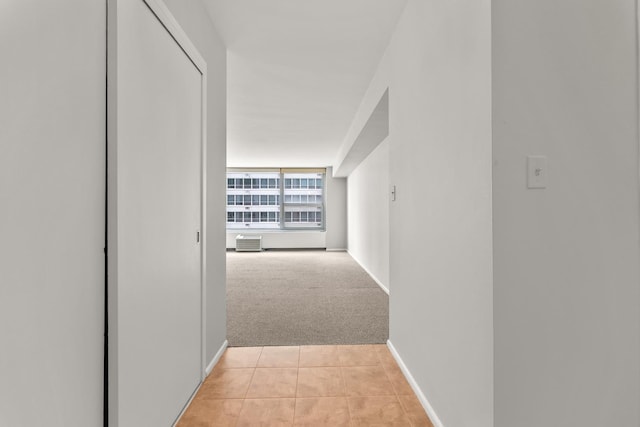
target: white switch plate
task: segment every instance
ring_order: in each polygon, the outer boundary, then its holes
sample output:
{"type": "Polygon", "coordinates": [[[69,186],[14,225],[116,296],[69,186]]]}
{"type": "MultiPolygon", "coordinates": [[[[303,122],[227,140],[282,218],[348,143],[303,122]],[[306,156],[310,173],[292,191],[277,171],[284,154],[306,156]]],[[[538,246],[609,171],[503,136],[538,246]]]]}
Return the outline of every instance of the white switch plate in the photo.
{"type": "Polygon", "coordinates": [[[547,185],[548,171],[547,160],[546,156],[536,156],[527,156],[527,187],[530,189],[544,189],[547,185]]]}

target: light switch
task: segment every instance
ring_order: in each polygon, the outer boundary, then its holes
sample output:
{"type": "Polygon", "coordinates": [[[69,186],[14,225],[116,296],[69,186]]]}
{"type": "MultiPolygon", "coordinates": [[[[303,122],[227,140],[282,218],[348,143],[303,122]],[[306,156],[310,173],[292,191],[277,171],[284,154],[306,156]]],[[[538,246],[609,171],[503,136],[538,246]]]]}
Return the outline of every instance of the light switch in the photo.
{"type": "Polygon", "coordinates": [[[527,187],[530,189],[544,189],[547,185],[548,171],[547,160],[546,156],[536,156],[527,156],[527,167],[528,171],[527,180],[527,187]]]}

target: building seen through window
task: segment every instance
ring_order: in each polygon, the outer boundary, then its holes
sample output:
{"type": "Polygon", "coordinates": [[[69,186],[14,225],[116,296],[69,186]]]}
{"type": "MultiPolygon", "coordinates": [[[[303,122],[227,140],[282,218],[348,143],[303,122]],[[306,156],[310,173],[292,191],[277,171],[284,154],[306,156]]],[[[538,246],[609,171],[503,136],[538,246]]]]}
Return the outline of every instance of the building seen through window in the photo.
{"type": "Polygon", "coordinates": [[[325,173],[316,171],[310,172],[301,170],[259,171],[233,171],[227,173],[227,229],[324,229],[324,183],[325,173]]]}

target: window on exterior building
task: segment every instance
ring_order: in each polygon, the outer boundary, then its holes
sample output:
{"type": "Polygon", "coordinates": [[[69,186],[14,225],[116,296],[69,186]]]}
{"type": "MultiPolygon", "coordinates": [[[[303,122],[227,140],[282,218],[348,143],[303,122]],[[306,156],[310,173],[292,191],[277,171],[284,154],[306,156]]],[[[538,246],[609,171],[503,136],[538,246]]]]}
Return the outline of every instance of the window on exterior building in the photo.
{"type": "Polygon", "coordinates": [[[289,170],[284,169],[272,171],[228,171],[227,176],[227,229],[233,230],[244,229],[280,229],[285,230],[308,229],[324,230],[324,186],[325,174],[324,170],[289,170]]]}

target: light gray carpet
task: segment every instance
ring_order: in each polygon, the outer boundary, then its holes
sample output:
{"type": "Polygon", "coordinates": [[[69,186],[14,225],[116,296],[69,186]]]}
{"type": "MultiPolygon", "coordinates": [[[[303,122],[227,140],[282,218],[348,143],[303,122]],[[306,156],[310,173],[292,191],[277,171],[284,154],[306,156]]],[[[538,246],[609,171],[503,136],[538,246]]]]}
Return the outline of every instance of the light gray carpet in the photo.
{"type": "Polygon", "coordinates": [[[302,250],[295,251],[227,252],[227,338],[230,346],[302,345],[315,344],[358,344],[385,343],[388,338],[388,297],[365,271],[345,252],[333,252],[302,250]]]}

